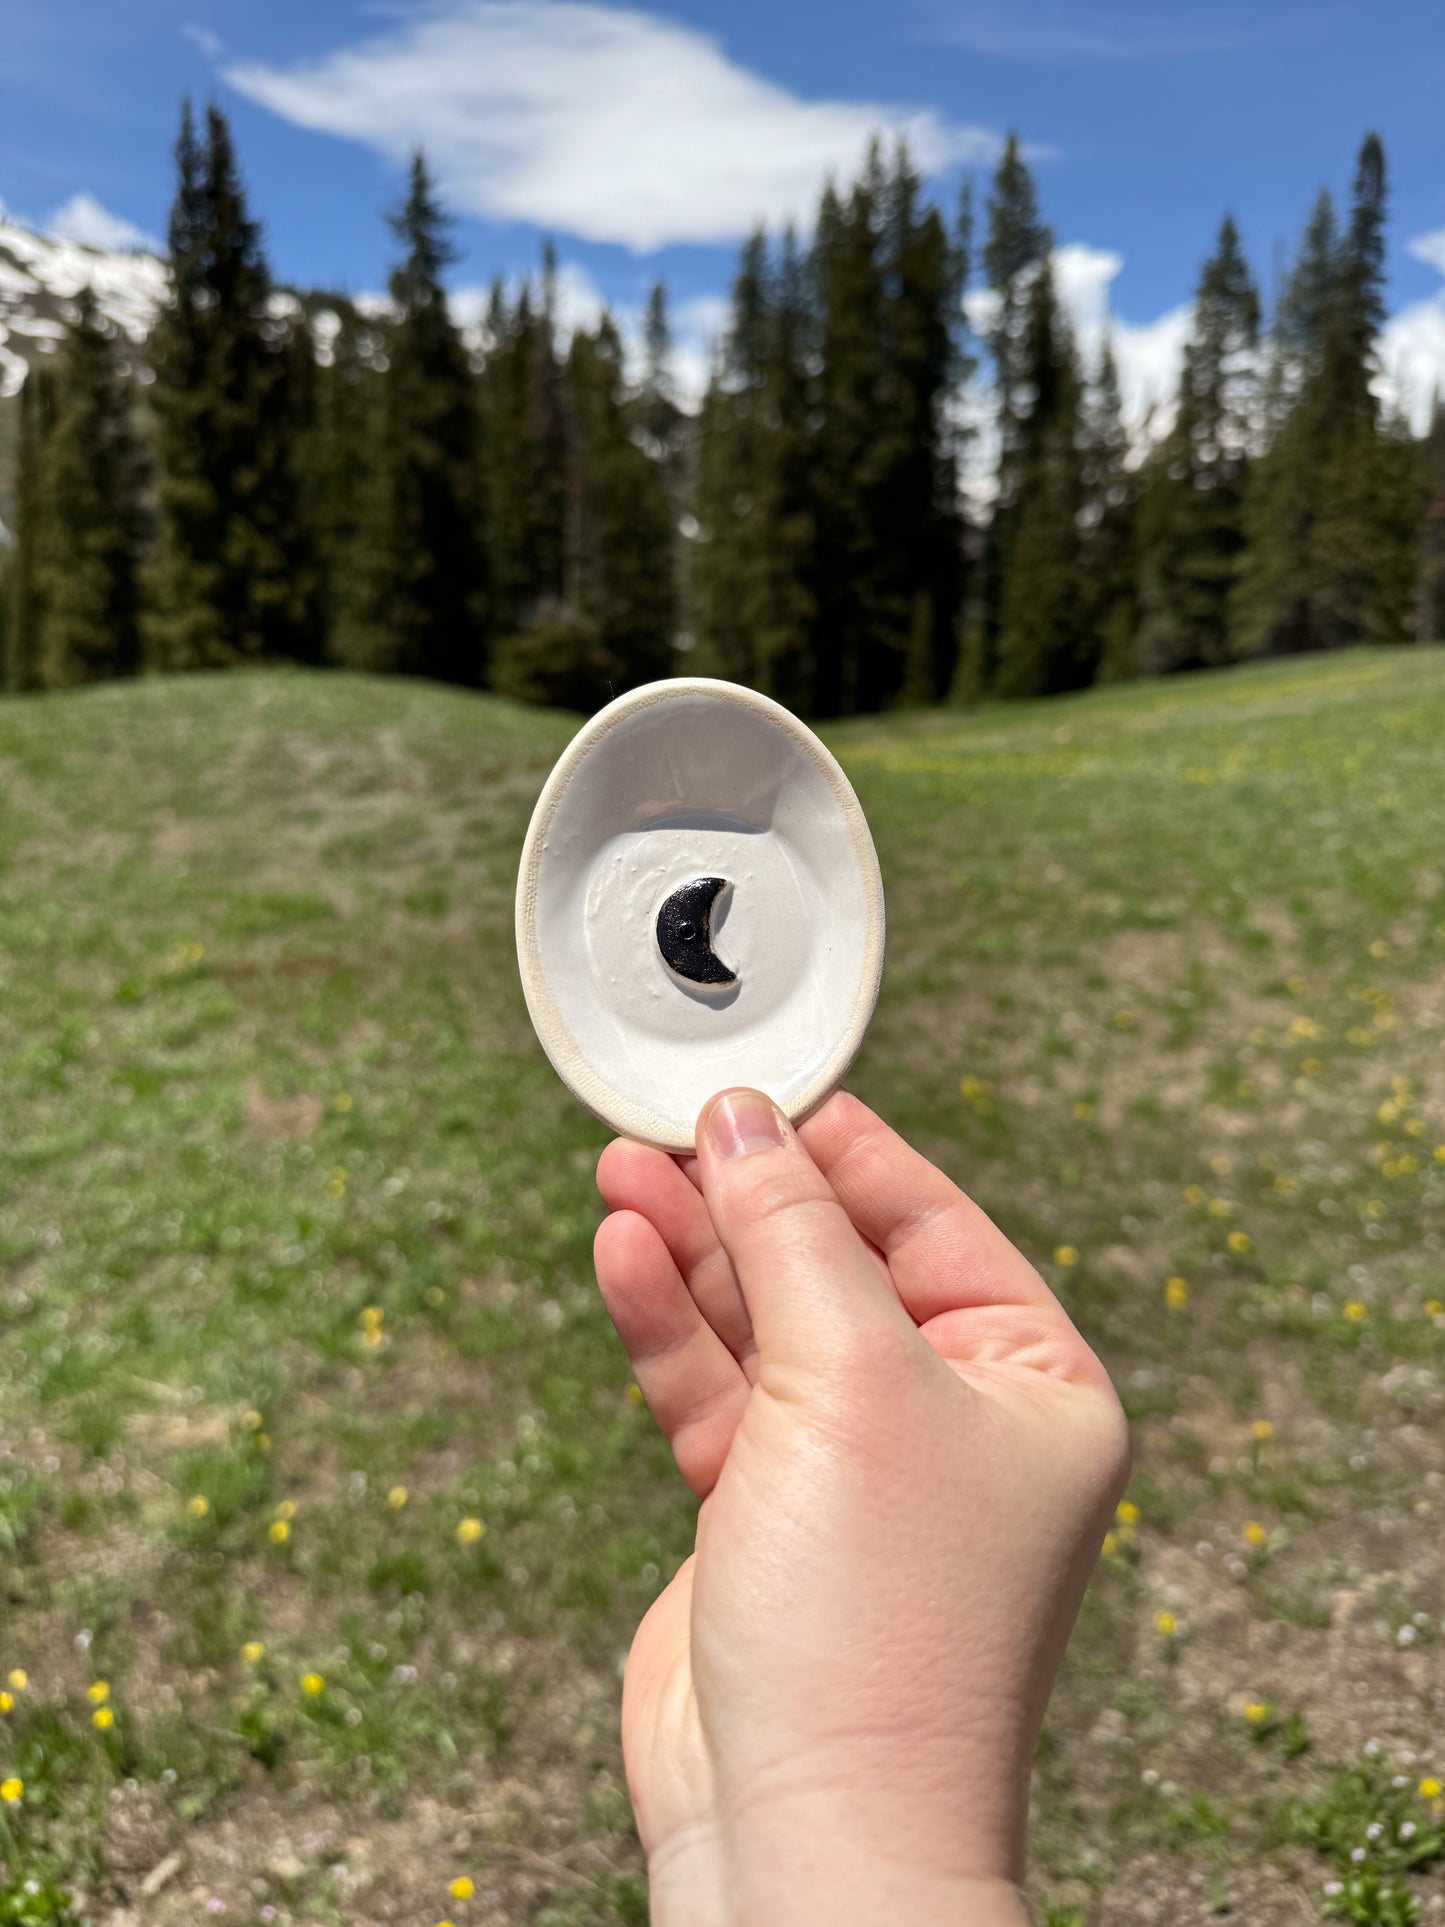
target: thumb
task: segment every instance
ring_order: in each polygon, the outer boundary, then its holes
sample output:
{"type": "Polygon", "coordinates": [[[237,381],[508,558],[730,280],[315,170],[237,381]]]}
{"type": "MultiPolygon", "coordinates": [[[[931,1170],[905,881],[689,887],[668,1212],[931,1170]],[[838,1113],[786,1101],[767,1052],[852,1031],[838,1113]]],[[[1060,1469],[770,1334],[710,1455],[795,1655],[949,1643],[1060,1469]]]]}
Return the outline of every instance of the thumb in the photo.
{"type": "Polygon", "coordinates": [[[721,1092],[703,1108],[696,1135],[701,1185],[717,1234],[733,1264],[763,1364],[807,1364],[891,1332],[916,1334],[916,1327],[841,1204],[782,1111],[760,1091],[743,1088],[721,1092]]]}

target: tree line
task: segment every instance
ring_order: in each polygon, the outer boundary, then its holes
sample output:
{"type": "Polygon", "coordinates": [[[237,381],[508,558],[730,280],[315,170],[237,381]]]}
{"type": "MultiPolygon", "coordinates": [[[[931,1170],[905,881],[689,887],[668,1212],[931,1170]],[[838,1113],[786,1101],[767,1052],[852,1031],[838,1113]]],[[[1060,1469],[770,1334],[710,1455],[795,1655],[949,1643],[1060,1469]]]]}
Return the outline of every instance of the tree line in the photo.
{"type": "Polygon", "coordinates": [[[1049,230],[1017,139],[1007,141],[977,220],[970,184],[948,216],[928,199],[905,150],[873,150],[856,182],[824,191],[811,235],[754,236],[741,251],[724,337],[699,411],[678,405],[664,289],[653,289],[636,368],[610,315],[563,336],[550,253],[533,280],[493,290],[478,341],[466,338],[447,307],[448,225],[419,154],[393,225],[399,253],[382,310],[273,283],[223,115],[212,106],[200,127],[183,112],[168,238],[170,295],[138,360],[84,290],[59,350],[21,389],[15,530],[0,586],[0,680],[11,691],[65,687],[105,677],[285,660],[412,674],[580,708],[677,668],[734,677],[820,718],[910,703],[1033,695],[1283,652],[1436,637],[1445,614],[1445,409],[1421,440],[1374,393],[1384,308],[1385,158],[1375,135],[1363,141],[1347,209],[1320,193],[1270,316],[1230,218],[1202,270],[1170,428],[1131,446],[1110,346],[1087,366],[1058,295],[1049,230]],[[962,400],[987,376],[994,466],[986,509],[967,512],[961,480],[975,425],[962,400]]]}

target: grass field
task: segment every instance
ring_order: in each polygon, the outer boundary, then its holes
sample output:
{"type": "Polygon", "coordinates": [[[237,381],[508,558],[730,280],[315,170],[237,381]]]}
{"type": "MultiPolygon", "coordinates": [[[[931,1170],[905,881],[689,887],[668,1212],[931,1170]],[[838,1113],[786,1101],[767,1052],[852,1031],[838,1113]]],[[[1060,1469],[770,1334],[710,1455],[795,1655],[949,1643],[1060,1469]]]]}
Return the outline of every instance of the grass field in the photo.
{"type": "MultiPolygon", "coordinates": [[[[592,1927],[647,1917],[616,1736],[620,1665],[636,1620],[690,1545],[692,1515],[591,1283],[592,1168],[605,1136],[555,1081],[528,1026],[512,960],[510,892],[530,804],[573,722],[420,685],[281,674],[152,683],[0,704],[0,1863],[0,1923],[266,1921],[592,1927]]],[[[888,891],[890,946],[881,1009],[851,1085],[975,1194],[1044,1270],[1115,1372],[1136,1432],[1136,1470],[1056,1697],[1036,1776],[1034,1892],[1050,1927],[1233,1918],[1266,1927],[1336,1916],[1391,1927],[1445,1915],[1445,1377],[1445,653],[1397,651],[1221,674],[1014,709],[869,721],[829,732],[873,822],[888,891]]]]}

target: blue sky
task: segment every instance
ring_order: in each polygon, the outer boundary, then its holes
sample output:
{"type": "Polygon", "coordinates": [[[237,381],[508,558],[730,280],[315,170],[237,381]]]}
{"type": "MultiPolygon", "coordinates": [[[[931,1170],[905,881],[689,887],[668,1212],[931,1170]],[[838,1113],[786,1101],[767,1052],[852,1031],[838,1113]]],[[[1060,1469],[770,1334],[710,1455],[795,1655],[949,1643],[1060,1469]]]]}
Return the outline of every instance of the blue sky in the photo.
{"type": "Polygon", "coordinates": [[[574,296],[635,308],[660,272],[692,326],[713,315],[748,220],[806,209],[829,166],[846,169],[870,125],[904,126],[949,200],[966,165],[984,174],[1000,133],[1015,125],[1035,150],[1044,212],[1072,256],[1075,301],[1127,330],[1126,351],[1145,360],[1177,347],[1179,311],[1226,207],[1235,213],[1267,293],[1322,181],[1345,193],[1360,134],[1373,125],[1384,135],[1392,173],[1391,307],[1418,320],[1445,356],[1445,121],[1445,12],[1427,0],[1174,0],[731,0],[684,0],[628,9],[579,0],[445,0],[358,5],[352,0],[5,0],[0,13],[0,199],[11,215],[43,224],[80,194],[151,236],[163,231],[178,99],[214,95],[228,110],[275,271],[287,280],[366,291],[382,286],[391,244],[381,215],[397,195],[405,149],[425,139],[459,222],[459,288],[532,266],[545,231],[572,265],[574,296]]]}

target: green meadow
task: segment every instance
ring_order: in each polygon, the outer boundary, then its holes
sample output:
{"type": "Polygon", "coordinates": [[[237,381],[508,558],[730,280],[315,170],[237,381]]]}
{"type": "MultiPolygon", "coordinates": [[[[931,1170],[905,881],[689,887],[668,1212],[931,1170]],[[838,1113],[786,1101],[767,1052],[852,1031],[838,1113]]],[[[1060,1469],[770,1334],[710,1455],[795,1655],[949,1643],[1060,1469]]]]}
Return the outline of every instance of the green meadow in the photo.
{"type": "MultiPolygon", "coordinates": [[[[510,923],[516,860],[535,794],[577,720],[415,682],[259,672],[144,682],[0,705],[0,1923],[330,1922],[582,1927],[646,1922],[646,1890],[616,1740],[621,1666],[635,1622],[689,1548],[694,1510],[633,1383],[592,1281],[593,1167],[606,1133],[565,1094],[531,1033],[516,976],[510,923]]],[[[1333,1918],[1398,1927],[1445,1912],[1445,651],[1401,650],[1278,664],[1019,706],[869,719],[827,731],[872,821],[888,893],[889,951],[880,1009],[850,1085],[978,1198],[1041,1268],[1114,1372],[1135,1429],[1135,1479],[1102,1556],[1039,1752],[1031,1887],[1049,1927],[1234,1919],[1265,1927],[1333,1918]]]]}

